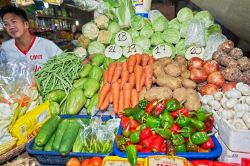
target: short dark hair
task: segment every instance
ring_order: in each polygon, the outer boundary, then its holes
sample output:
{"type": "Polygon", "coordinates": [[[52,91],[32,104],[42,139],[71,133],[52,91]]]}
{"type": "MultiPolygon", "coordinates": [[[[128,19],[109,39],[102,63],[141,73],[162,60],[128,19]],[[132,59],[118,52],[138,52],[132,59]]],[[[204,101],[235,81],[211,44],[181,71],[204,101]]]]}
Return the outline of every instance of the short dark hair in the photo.
{"type": "Polygon", "coordinates": [[[83,33],[79,30],[77,30],[73,33],[73,37],[75,40],[75,36],[78,34],[82,34],[83,33]]]}
{"type": "Polygon", "coordinates": [[[0,9],[0,16],[3,20],[4,15],[10,13],[12,13],[23,19],[24,21],[28,21],[28,17],[26,13],[23,9],[17,7],[11,6],[6,6],[0,9]]]}

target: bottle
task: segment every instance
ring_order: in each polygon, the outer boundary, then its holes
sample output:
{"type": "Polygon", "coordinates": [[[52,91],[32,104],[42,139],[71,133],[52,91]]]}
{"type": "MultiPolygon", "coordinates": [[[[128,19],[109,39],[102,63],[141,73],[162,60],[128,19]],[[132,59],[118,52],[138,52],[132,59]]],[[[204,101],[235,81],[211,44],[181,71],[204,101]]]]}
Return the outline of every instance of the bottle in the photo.
{"type": "Polygon", "coordinates": [[[151,6],[152,0],[132,0],[132,3],[135,9],[136,13],[136,15],[138,15],[142,16],[146,18],[148,18],[148,14],[151,9],[151,6]]]}

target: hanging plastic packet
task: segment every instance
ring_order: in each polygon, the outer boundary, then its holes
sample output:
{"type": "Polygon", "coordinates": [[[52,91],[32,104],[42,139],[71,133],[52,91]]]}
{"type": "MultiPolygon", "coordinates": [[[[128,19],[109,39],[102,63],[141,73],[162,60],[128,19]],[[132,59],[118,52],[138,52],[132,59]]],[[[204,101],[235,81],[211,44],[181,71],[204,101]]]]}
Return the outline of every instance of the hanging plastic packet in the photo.
{"type": "Polygon", "coordinates": [[[136,13],[136,15],[139,15],[143,17],[148,18],[149,12],[151,8],[151,6],[152,0],[132,0],[132,3],[135,9],[136,13]]]}
{"type": "Polygon", "coordinates": [[[61,5],[63,2],[63,0],[45,0],[43,1],[49,4],[57,5],[61,5]]]}
{"type": "Polygon", "coordinates": [[[34,4],[34,1],[32,0],[16,0],[16,4],[20,6],[28,6],[34,4]]]}

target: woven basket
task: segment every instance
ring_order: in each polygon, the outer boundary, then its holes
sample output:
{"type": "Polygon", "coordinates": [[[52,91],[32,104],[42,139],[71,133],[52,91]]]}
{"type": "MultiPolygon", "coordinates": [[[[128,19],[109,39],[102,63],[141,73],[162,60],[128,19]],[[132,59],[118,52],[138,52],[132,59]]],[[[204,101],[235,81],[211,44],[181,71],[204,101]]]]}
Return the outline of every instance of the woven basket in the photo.
{"type": "Polygon", "coordinates": [[[14,148],[8,152],[2,155],[0,155],[0,164],[1,164],[7,161],[12,158],[17,156],[24,151],[24,150],[26,146],[26,144],[22,144],[24,145],[20,145],[14,148]]]}
{"type": "Polygon", "coordinates": [[[34,158],[35,157],[29,156],[29,154],[25,152],[21,154],[16,158],[10,162],[8,162],[2,166],[40,166],[39,162],[34,158]]]}

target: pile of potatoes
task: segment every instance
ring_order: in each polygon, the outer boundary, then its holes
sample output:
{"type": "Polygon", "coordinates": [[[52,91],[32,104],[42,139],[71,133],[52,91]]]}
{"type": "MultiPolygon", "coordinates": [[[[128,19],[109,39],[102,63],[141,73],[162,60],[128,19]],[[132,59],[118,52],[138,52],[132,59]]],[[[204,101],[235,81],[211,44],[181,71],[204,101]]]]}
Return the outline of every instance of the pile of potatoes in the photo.
{"type": "Polygon", "coordinates": [[[176,98],[179,102],[184,103],[185,108],[189,110],[196,110],[201,107],[201,104],[199,96],[195,89],[197,85],[194,81],[190,80],[190,72],[187,68],[187,62],[185,58],[181,56],[177,56],[173,59],[167,57],[158,59],[154,61],[152,66],[153,70],[153,85],[154,85],[151,89],[147,90],[143,88],[140,94],[140,99],[144,98],[150,101],[156,98],[159,99],[165,99],[176,98]]]}

